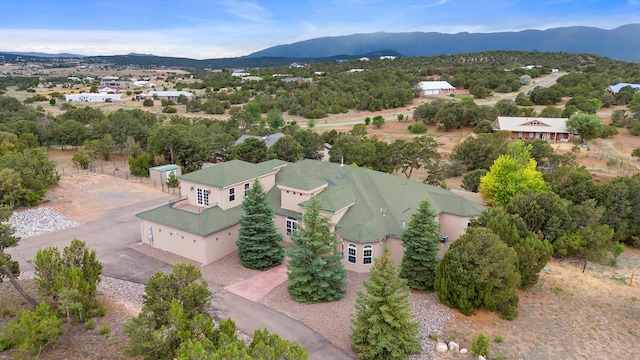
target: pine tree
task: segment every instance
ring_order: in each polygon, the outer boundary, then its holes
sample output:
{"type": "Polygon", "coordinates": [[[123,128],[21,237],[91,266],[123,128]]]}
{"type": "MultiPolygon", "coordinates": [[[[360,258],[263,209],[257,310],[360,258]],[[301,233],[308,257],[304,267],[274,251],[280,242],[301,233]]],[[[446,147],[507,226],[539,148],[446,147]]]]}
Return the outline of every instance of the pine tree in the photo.
{"type": "Polygon", "coordinates": [[[358,292],[356,307],[356,313],[352,318],[352,331],[351,338],[353,342],[352,348],[360,359],[364,360],[375,359],[405,359],[411,354],[421,353],[421,348],[418,335],[419,325],[408,300],[409,290],[404,279],[399,277],[399,271],[390,257],[390,250],[385,246],[382,256],[374,260],[374,264],[370,272],[370,279],[364,282],[367,293],[358,292]]]}
{"type": "Polygon", "coordinates": [[[274,222],[274,214],[268,202],[267,196],[257,178],[256,178],[241,206],[245,214],[240,218],[239,238],[237,242],[239,256],[243,265],[248,268],[260,270],[266,270],[282,262],[284,258],[284,248],[281,244],[282,239],[282,235],[277,232],[274,222]]]}
{"type": "Polygon", "coordinates": [[[293,245],[289,248],[288,255],[290,259],[287,265],[288,271],[288,289],[291,296],[299,302],[310,303],[335,301],[342,298],[346,290],[346,272],[341,262],[341,255],[338,251],[339,244],[335,235],[331,230],[329,219],[320,215],[321,203],[313,196],[303,216],[303,228],[292,235],[293,245]]]}
{"type": "Polygon", "coordinates": [[[410,288],[423,291],[432,291],[439,248],[439,233],[440,229],[439,225],[435,220],[436,213],[431,209],[429,200],[425,199],[420,203],[416,212],[412,214],[407,228],[402,235],[402,244],[405,249],[401,265],[400,276],[408,281],[407,283],[410,288]]]}

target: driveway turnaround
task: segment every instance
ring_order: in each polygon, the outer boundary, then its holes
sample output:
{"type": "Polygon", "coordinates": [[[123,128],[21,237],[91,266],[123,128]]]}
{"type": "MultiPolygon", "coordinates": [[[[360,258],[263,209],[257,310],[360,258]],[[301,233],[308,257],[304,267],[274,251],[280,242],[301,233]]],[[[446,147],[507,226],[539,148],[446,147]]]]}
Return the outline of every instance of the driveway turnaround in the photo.
{"type": "MultiPolygon", "coordinates": [[[[77,227],[23,239],[16,248],[7,249],[13,259],[19,262],[21,271],[35,271],[32,262],[39,248],[54,246],[61,250],[70,244],[71,240],[76,238],[85,242],[87,247],[96,251],[97,258],[103,265],[103,275],[123,280],[145,284],[148,278],[159,271],[169,273],[173,270],[171,265],[135,251],[130,247],[141,242],[139,221],[134,215],[145,210],[166,204],[169,196],[153,200],[137,203],[123,207],[109,210],[97,219],[77,227]]],[[[347,360],[351,358],[342,350],[304,324],[288,316],[261,304],[225,290],[207,279],[209,288],[214,295],[212,302],[217,319],[232,318],[240,331],[252,335],[254,330],[267,328],[271,332],[279,334],[282,338],[299,343],[308,350],[309,359],[316,360],[347,360]]],[[[270,284],[283,277],[275,270],[270,284]]],[[[255,292],[261,294],[265,289],[255,292]]]]}

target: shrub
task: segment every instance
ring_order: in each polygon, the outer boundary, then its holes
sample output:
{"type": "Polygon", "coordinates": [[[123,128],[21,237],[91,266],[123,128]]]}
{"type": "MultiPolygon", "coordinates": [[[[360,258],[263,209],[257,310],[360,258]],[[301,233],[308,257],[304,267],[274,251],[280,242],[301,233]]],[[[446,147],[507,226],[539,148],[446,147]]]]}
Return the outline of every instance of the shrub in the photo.
{"type": "Polygon", "coordinates": [[[143,101],[143,106],[146,107],[150,107],[154,106],[154,101],[152,99],[148,98],[143,101]]]}
{"type": "Polygon", "coordinates": [[[484,133],[492,133],[493,131],[493,124],[491,121],[487,120],[483,120],[477,124],[473,131],[473,132],[477,134],[484,133]]]}
{"type": "Polygon", "coordinates": [[[95,328],[95,321],[94,319],[90,319],[86,324],[86,328],[89,330],[91,330],[95,328]]]}
{"type": "Polygon", "coordinates": [[[16,348],[19,358],[28,358],[28,355],[36,355],[40,353],[42,349],[48,345],[55,345],[59,337],[63,332],[61,327],[63,322],[58,317],[55,312],[50,309],[49,305],[45,303],[41,303],[34,311],[25,310],[21,311],[19,320],[13,320],[7,325],[0,329],[0,352],[10,348],[16,348]]]}
{"type": "Polygon", "coordinates": [[[369,125],[371,123],[371,119],[370,117],[366,117],[364,121],[365,123],[365,125],[369,125]]]}
{"type": "Polygon", "coordinates": [[[471,349],[473,353],[487,357],[489,354],[490,349],[489,342],[489,338],[482,333],[480,333],[472,338],[472,344],[471,349]]]}
{"type": "Polygon", "coordinates": [[[80,169],[88,169],[89,164],[91,159],[90,158],[87,154],[79,152],[75,152],[73,156],[72,157],[72,161],[75,166],[80,169]]]}
{"type": "Polygon", "coordinates": [[[423,134],[427,132],[427,127],[424,123],[420,122],[409,126],[408,129],[411,133],[418,134],[423,134]]]}
{"type": "Polygon", "coordinates": [[[465,234],[453,243],[437,266],[434,287],[439,300],[450,307],[457,308],[465,315],[472,315],[476,308],[485,308],[491,311],[499,312],[500,316],[508,320],[515,318],[517,314],[518,295],[516,291],[521,281],[517,268],[518,257],[515,251],[507,245],[489,229],[480,227],[470,227],[465,234]]]}
{"type": "Polygon", "coordinates": [[[385,121],[385,118],[381,115],[375,115],[372,120],[373,124],[376,128],[380,128],[384,125],[385,121]]]}
{"type": "Polygon", "coordinates": [[[485,175],[488,171],[485,169],[477,169],[468,173],[463,177],[462,182],[462,188],[468,191],[477,192],[480,182],[481,177],[485,175]]]}
{"type": "Polygon", "coordinates": [[[162,112],[165,113],[172,114],[177,113],[177,109],[173,106],[169,106],[171,105],[163,107],[162,112]]]}
{"type": "Polygon", "coordinates": [[[98,330],[98,334],[103,335],[106,337],[109,337],[110,335],[110,329],[108,325],[104,325],[98,330]]]}

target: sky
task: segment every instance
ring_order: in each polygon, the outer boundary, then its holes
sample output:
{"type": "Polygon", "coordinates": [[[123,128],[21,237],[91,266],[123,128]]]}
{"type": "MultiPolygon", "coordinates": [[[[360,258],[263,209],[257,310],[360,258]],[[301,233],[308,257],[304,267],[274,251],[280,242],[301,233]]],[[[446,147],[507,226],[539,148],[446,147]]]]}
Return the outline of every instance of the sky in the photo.
{"type": "Polygon", "coordinates": [[[0,51],[59,53],[70,53],[84,55],[119,55],[132,53],[200,59],[234,57],[245,55],[274,46],[321,37],[380,32],[441,32],[446,33],[516,31],[528,29],[544,29],[569,26],[588,26],[611,29],[630,23],[640,23],[640,0],[396,0],[300,0],[294,1],[274,0],[64,0],[0,0],[0,51]]]}

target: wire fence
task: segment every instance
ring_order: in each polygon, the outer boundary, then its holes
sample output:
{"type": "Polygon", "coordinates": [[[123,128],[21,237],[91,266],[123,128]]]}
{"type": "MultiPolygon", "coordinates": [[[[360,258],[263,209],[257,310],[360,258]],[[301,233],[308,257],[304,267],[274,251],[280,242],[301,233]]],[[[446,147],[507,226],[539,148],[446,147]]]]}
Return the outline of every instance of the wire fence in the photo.
{"type": "Polygon", "coordinates": [[[609,147],[596,143],[590,143],[581,149],[584,158],[596,160],[590,163],[588,170],[595,172],[603,172],[610,175],[621,176],[631,176],[640,171],[637,161],[626,159],[625,160],[619,151],[613,150],[609,147]],[[595,161],[601,160],[605,165],[603,168],[595,161]]]}
{"type": "Polygon", "coordinates": [[[128,181],[133,181],[153,187],[169,194],[180,195],[181,191],[180,187],[170,187],[165,183],[159,183],[155,180],[152,180],[148,177],[133,175],[130,172],[128,162],[126,158],[109,161],[95,160],[90,163],[87,169],[80,169],[79,167],[69,166],[57,167],[61,177],[85,174],[98,174],[111,176],[128,181]]]}

